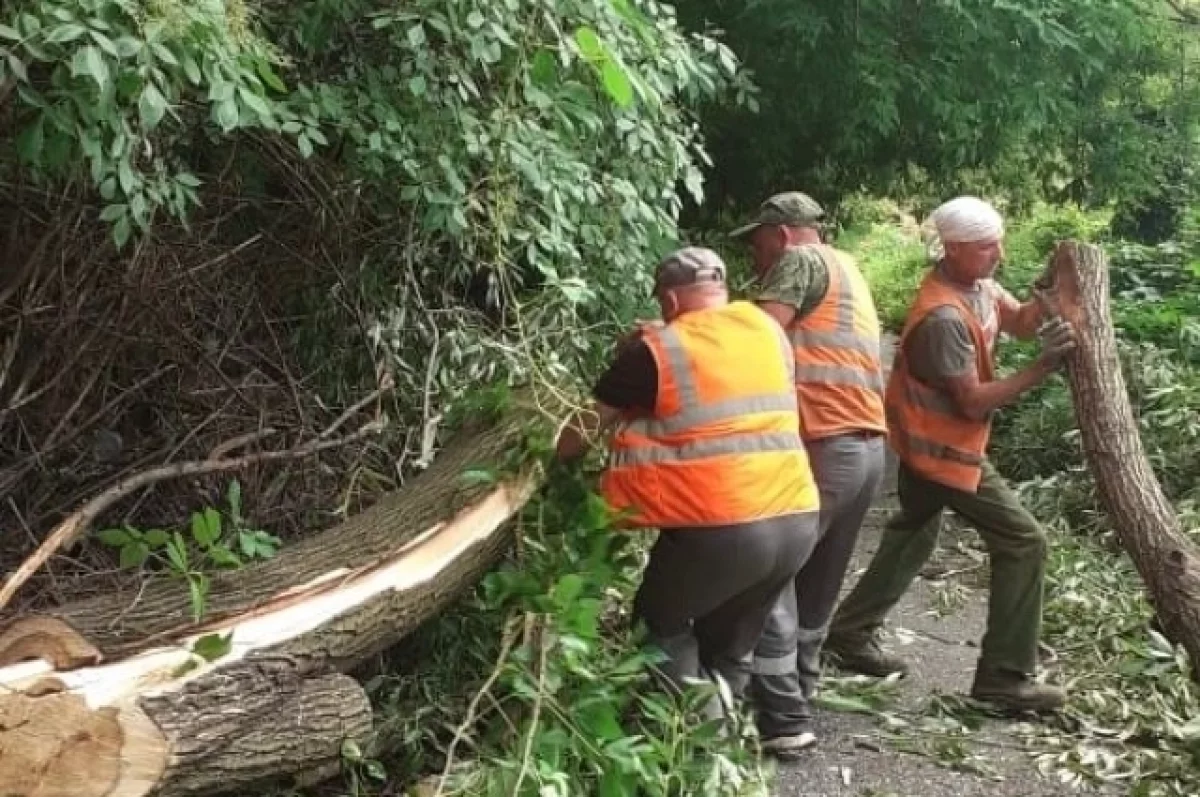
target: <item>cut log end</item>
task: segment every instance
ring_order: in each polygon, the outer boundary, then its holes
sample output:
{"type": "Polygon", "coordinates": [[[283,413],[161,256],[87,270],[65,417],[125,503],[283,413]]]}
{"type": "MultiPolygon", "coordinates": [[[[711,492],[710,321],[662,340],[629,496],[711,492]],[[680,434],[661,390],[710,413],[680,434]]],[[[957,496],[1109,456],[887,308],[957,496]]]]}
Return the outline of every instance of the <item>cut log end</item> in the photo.
{"type": "Polygon", "coordinates": [[[94,711],[81,696],[65,691],[38,696],[15,694],[0,698],[0,778],[5,794],[33,797],[133,797],[144,794],[159,780],[167,765],[168,751],[165,739],[154,724],[137,708],[110,706],[94,711]]]}
{"type": "Polygon", "coordinates": [[[0,631],[0,667],[32,660],[42,660],[58,671],[68,670],[98,664],[102,657],[101,652],[63,620],[51,617],[18,618],[0,631]]]}

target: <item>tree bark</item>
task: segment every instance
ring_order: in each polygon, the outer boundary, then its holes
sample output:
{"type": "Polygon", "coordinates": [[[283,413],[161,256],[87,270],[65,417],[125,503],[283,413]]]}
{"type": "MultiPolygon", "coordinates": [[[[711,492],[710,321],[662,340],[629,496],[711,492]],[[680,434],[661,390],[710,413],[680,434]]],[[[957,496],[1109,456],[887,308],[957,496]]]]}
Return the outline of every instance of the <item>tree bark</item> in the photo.
{"type": "Polygon", "coordinates": [[[1102,501],[1124,549],[1128,552],[1148,589],[1149,596],[1167,637],[1187,650],[1195,672],[1200,665],[1200,551],[1182,532],[1179,520],[1155,476],[1144,449],[1123,379],[1109,307],[1109,271],[1104,251],[1095,246],[1069,241],[1060,243],[1038,285],[1047,307],[1075,325],[1080,346],[1068,359],[1067,372],[1086,457],[1102,501]]]}
{"type": "Polygon", "coordinates": [[[464,470],[500,467],[521,444],[532,420],[548,417],[525,409],[488,429],[461,434],[423,474],[358,516],[283,550],[272,560],[213,578],[207,615],[199,626],[191,623],[187,584],[172,580],[155,581],[136,594],[109,595],[60,607],[41,616],[14,618],[0,633],[0,797],[125,797],[190,795],[256,788],[294,776],[337,768],[343,739],[364,743],[371,730],[371,710],[364,691],[345,673],[402,638],[474,584],[495,561],[510,538],[508,522],[537,487],[538,471],[528,467],[496,483],[468,484],[460,478],[464,470]],[[229,640],[228,650],[210,662],[196,655],[192,647],[199,638],[213,633],[229,640]]]}

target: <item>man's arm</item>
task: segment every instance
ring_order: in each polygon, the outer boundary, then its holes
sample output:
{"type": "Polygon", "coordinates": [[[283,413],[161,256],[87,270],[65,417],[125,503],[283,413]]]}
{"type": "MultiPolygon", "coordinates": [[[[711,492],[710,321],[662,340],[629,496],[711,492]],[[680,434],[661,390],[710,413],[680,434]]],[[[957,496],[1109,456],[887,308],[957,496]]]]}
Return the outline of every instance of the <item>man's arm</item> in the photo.
{"type": "Polygon", "coordinates": [[[1066,321],[1054,320],[1043,334],[1043,350],[1035,362],[1020,371],[1003,379],[981,383],[975,370],[943,379],[945,387],[958,409],[964,416],[973,420],[984,420],[994,411],[1012,402],[1026,392],[1040,384],[1057,369],[1060,363],[1076,345],[1073,328],[1066,321]]]}
{"type": "Polygon", "coordinates": [[[810,247],[800,246],[786,250],[779,261],[766,275],[755,299],[757,306],[773,318],[785,329],[799,317],[801,309],[818,301],[821,297],[812,295],[819,290],[823,292],[829,281],[823,271],[826,267],[819,254],[810,247]]]}
{"type": "Polygon", "coordinates": [[[622,411],[598,401],[593,401],[591,407],[577,410],[563,427],[556,442],[556,456],[559,460],[571,461],[584,455],[594,440],[604,433],[620,418],[622,411]]]}
{"type": "Polygon", "coordinates": [[[590,445],[610,429],[626,412],[650,414],[654,412],[657,396],[657,367],[649,348],[641,338],[644,329],[656,325],[652,322],[642,322],[637,330],[621,339],[618,344],[618,353],[606,372],[597,381],[593,390],[593,401],[589,407],[574,412],[561,430],[556,441],[556,457],[561,460],[573,460],[585,454],[590,445]]]}
{"type": "Polygon", "coordinates": [[[1042,305],[1036,298],[1024,303],[1019,302],[1012,294],[997,284],[995,287],[999,292],[1000,327],[1002,331],[1019,339],[1027,340],[1036,337],[1038,328],[1045,319],[1042,305]]]}

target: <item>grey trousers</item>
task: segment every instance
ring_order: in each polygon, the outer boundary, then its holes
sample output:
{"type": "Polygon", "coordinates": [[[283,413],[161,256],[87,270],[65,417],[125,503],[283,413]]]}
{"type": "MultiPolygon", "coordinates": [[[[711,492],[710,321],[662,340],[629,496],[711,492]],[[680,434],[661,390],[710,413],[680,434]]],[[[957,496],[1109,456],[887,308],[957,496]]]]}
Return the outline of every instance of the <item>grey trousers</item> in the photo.
{"type": "Polygon", "coordinates": [[[794,589],[785,590],[770,613],[755,651],[750,692],[755,705],[757,724],[763,739],[802,733],[812,721],[811,703],[820,675],[820,651],[828,632],[829,624],[864,519],[880,487],[885,467],[885,438],[881,435],[846,434],[806,443],[821,499],[818,542],[795,578],[794,589]]]}
{"type": "Polygon", "coordinates": [[[815,511],[737,525],[692,529],[663,529],[653,548],[634,602],[634,619],[645,622],[649,643],[663,651],[668,659],[657,667],[668,687],[681,688],[688,680],[712,679],[712,673],[720,674],[737,698],[743,694],[749,681],[754,651],[766,621],[781,592],[790,587],[798,569],[808,557],[816,541],[818,517],[815,511]]]}

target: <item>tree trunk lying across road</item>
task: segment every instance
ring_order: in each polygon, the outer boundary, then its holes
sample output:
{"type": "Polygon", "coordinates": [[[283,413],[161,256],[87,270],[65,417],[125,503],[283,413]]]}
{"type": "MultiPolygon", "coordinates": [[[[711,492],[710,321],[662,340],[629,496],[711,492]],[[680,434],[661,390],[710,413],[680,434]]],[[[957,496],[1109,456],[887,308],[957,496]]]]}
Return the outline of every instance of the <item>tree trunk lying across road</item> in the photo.
{"type": "Polygon", "coordinates": [[[1145,452],[1123,379],[1109,307],[1109,275],[1106,257],[1100,247],[1068,241],[1060,243],[1038,285],[1047,304],[1075,326],[1079,341],[1078,350],[1068,359],[1067,372],[1087,460],[1103,502],[1121,542],[1142,577],[1166,636],[1187,650],[1195,673],[1200,666],[1200,550],[1182,532],[1179,521],[1155,476],[1145,452]]]}
{"type": "Polygon", "coordinates": [[[549,425],[550,414],[524,408],[491,427],[459,435],[423,473],[358,516],[281,550],[274,559],[213,577],[206,617],[200,626],[190,623],[187,584],[172,580],[154,581],[139,593],[104,596],[61,607],[39,616],[13,618],[0,631],[0,793],[6,797],[125,797],[202,794],[256,788],[287,777],[336,771],[344,739],[364,742],[372,727],[371,709],[363,689],[345,673],[399,640],[476,583],[506,547],[510,520],[536,488],[539,473],[531,467],[493,484],[467,484],[460,476],[466,469],[499,468],[521,447],[531,424],[549,425]],[[194,641],[210,634],[229,636],[229,650],[209,663],[192,652],[194,641]]]}

